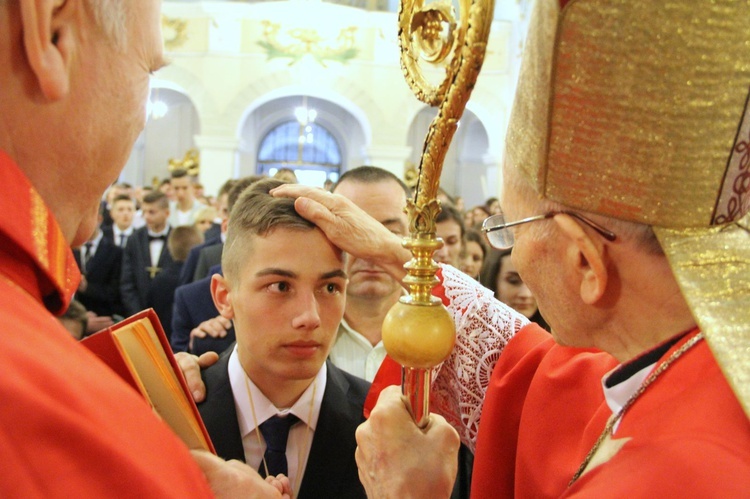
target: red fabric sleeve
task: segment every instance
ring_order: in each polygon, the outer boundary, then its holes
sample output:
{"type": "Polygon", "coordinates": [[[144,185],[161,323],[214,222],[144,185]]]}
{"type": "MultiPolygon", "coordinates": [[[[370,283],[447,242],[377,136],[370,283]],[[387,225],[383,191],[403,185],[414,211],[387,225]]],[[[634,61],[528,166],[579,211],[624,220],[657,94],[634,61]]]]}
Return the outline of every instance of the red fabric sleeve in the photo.
{"type": "Polygon", "coordinates": [[[402,369],[401,365],[388,356],[386,356],[383,361],[372,383],[364,404],[364,414],[365,418],[369,418],[370,412],[374,407],[382,390],[389,386],[401,384],[401,376],[402,369]]]}
{"type": "Polygon", "coordinates": [[[529,386],[539,365],[554,343],[552,337],[537,325],[532,323],[520,330],[505,348],[493,372],[485,399],[479,430],[475,455],[472,485],[472,498],[485,498],[514,497],[514,475],[519,424],[529,386]]]}

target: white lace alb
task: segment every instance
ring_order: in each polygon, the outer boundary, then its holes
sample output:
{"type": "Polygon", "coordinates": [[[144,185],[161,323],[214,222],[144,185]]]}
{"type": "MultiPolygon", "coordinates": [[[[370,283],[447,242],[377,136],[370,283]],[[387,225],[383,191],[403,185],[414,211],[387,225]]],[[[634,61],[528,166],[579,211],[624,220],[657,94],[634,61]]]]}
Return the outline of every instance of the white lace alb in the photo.
{"type": "Polygon", "coordinates": [[[442,265],[442,284],[445,289],[445,297],[449,302],[447,308],[454,321],[457,333],[456,344],[449,358],[433,371],[431,410],[443,416],[459,433],[462,442],[474,451],[483,402],[494,366],[508,341],[523,327],[529,323],[526,317],[495,299],[492,291],[485,288],[465,274],[450,266],[442,265]]]}

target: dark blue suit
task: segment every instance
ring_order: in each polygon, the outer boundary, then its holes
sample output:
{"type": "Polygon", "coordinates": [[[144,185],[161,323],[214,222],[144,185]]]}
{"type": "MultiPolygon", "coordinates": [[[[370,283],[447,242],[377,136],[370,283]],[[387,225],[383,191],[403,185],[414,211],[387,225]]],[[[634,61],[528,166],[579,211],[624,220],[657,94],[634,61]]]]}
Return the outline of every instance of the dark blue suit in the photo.
{"type": "Polygon", "coordinates": [[[123,315],[124,311],[121,303],[119,288],[123,251],[104,236],[99,242],[93,257],[88,261],[86,270],[81,268],[80,250],[76,248],[73,252],[79,268],[86,278],[87,282],[87,289],[83,292],[77,292],[75,296],[84,306],[88,310],[92,311],[101,316],[123,315]]]}
{"type": "MultiPolygon", "coordinates": [[[[122,300],[127,315],[132,315],[148,307],[147,297],[152,278],[148,269],[151,265],[151,261],[147,226],[135,231],[128,241],[124,250],[120,283],[120,288],[122,300]]],[[[170,265],[173,261],[165,242],[159,258],[157,267],[163,269],[170,265]]]]}
{"type": "Polygon", "coordinates": [[[212,275],[212,269],[217,266],[221,266],[221,261],[224,244],[220,242],[220,244],[215,245],[204,248],[200,252],[193,279],[198,280],[212,275]]]}
{"type": "Polygon", "coordinates": [[[206,231],[204,234],[204,239],[207,241],[213,239],[220,239],[221,233],[221,224],[214,222],[206,231]]]}
{"type": "MultiPolygon", "coordinates": [[[[219,313],[212,299],[210,288],[211,276],[192,283],[180,286],[175,290],[172,320],[172,330],[171,345],[174,352],[187,351],[190,338],[190,331],[206,320],[217,317],[219,313]]],[[[193,343],[192,353],[199,355],[208,351],[214,351],[220,353],[227,349],[236,340],[233,326],[227,331],[227,335],[223,338],[214,338],[208,337],[201,339],[196,338],[193,343]]]]}
{"type": "Polygon", "coordinates": [[[147,296],[147,307],[153,308],[159,319],[165,332],[167,339],[171,339],[172,331],[172,324],[173,306],[175,291],[179,284],[179,278],[181,269],[184,264],[182,261],[177,262],[173,262],[156,275],[152,281],[147,296]]]}
{"type": "MultiPolygon", "coordinates": [[[[298,499],[313,498],[366,498],[365,492],[359,480],[354,454],[356,448],[355,429],[364,421],[363,406],[370,384],[337,368],[327,360],[327,382],[305,472],[297,495],[298,499]]],[[[198,407],[218,455],[225,459],[236,459],[244,462],[245,458],[228,371],[230,349],[222,354],[218,362],[201,373],[206,386],[206,399],[198,407]]]]}
{"type": "Polygon", "coordinates": [[[220,237],[210,238],[207,236],[205,242],[194,247],[190,251],[181,272],[179,285],[184,285],[193,282],[193,279],[198,262],[201,250],[207,247],[222,243],[220,237]]]}

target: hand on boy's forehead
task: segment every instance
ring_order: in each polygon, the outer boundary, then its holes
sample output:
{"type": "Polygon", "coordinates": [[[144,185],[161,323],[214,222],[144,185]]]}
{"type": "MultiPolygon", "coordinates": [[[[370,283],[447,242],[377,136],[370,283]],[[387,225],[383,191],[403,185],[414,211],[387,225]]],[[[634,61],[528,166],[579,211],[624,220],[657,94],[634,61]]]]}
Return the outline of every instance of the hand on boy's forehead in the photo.
{"type": "MultiPolygon", "coordinates": [[[[278,267],[269,267],[261,269],[255,273],[255,277],[261,277],[272,276],[283,277],[291,279],[298,279],[302,277],[298,272],[278,267]]],[[[347,280],[347,275],[343,268],[338,268],[327,272],[323,272],[318,275],[318,279],[323,280],[335,279],[337,278],[347,280]]]]}
{"type": "Polygon", "coordinates": [[[246,256],[244,265],[253,277],[258,278],[269,276],[275,276],[293,279],[315,279],[319,280],[347,278],[344,268],[344,260],[342,251],[328,240],[320,229],[302,230],[292,230],[280,228],[262,236],[253,236],[251,245],[246,246],[253,248],[246,256]]]}

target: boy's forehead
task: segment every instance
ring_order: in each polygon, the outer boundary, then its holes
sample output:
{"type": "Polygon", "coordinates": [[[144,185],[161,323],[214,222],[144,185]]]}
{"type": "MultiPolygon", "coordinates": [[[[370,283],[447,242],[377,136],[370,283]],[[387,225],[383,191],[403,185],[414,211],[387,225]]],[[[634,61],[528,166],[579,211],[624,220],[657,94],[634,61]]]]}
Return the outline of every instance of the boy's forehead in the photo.
{"type": "Polygon", "coordinates": [[[243,259],[247,267],[254,267],[255,273],[272,271],[282,274],[291,273],[300,275],[304,273],[325,274],[343,268],[343,252],[331,243],[318,228],[307,230],[288,228],[282,226],[270,230],[264,234],[249,233],[240,241],[245,258],[243,259]],[[332,258],[325,258],[327,247],[331,250],[332,258]],[[310,258],[311,251],[315,253],[318,257],[310,258]],[[319,257],[321,252],[324,258],[319,257]]]}

